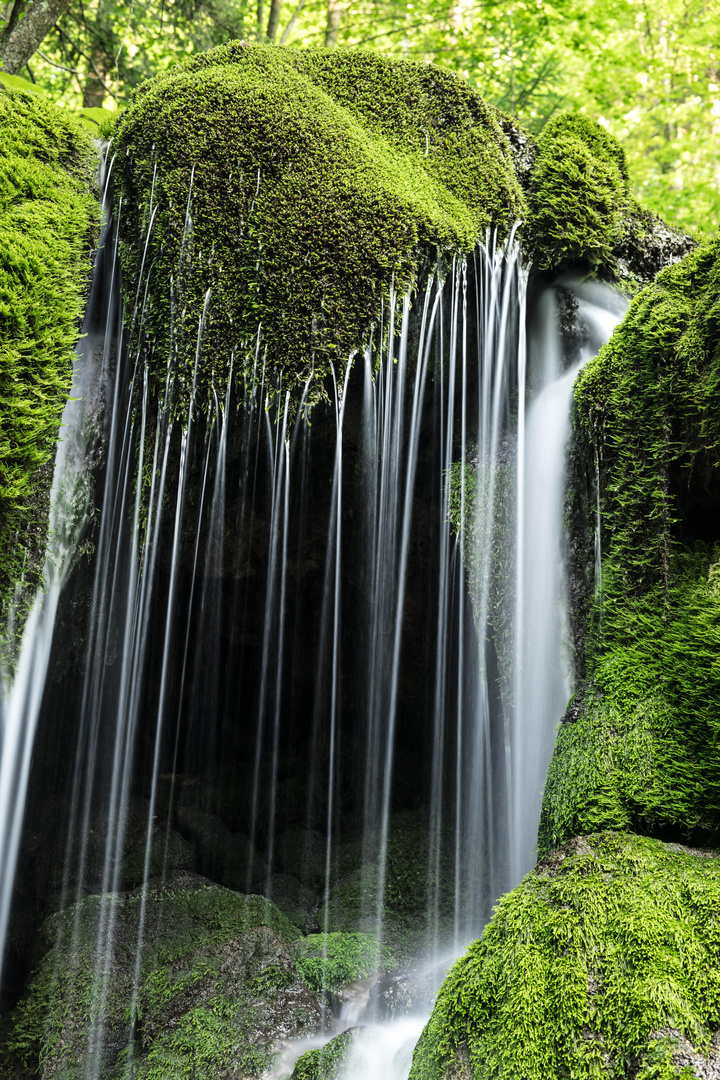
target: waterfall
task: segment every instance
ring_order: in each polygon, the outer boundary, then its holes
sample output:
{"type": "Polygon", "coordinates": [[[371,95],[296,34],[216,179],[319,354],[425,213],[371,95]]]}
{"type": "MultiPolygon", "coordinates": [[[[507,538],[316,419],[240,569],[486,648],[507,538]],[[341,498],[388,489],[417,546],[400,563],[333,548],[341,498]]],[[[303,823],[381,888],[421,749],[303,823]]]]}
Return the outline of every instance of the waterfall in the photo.
{"type": "Polygon", "coordinates": [[[515,625],[515,705],[513,716],[510,789],[512,798],[509,827],[510,877],[513,884],[535,864],[535,840],[545,778],[553,746],[556,727],[572,690],[572,675],[567,645],[568,639],[563,518],[565,491],[565,450],[568,438],[572,389],[577,373],[610,337],[626,306],[622,298],[610,288],[565,279],[560,287],[575,298],[577,314],[576,334],[581,336],[580,352],[563,365],[562,342],[556,320],[557,290],[549,288],[538,299],[538,331],[535,341],[534,386],[525,410],[525,436],[521,444],[518,436],[518,481],[516,618],[515,625]]]}
{"type": "MultiPolygon", "coordinates": [[[[449,959],[482,930],[495,899],[531,866],[543,782],[556,726],[568,696],[562,528],[565,450],[572,383],[580,366],[605,340],[617,315],[603,293],[569,281],[585,336],[582,354],[563,359],[555,317],[555,289],[529,297],[528,274],[515,233],[502,245],[490,234],[469,258],[424,266],[414,294],[389,293],[371,337],[309,416],[304,392],[267,379],[259,329],[252,377],[201,390],[205,330],[213,311],[210,292],[198,323],[192,384],[183,398],[172,348],[161,373],[143,340],[144,295],[122,319],[114,235],[108,231],[91,324],[78,358],[56,466],[46,588],[30,614],[14,682],[5,689],[0,787],[0,943],[4,938],[36,727],[41,749],[51,742],[54,722],[70,736],[58,753],[57,796],[64,808],[59,903],[68,914],[81,958],[80,898],[99,896],[84,1077],[98,1080],[123,1041],[125,1076],[132,1074],[138,991],[154,931],[148,916],[148,883],[170,881],[177,868],[172,845],[193,849],[194,869],[234,890],[262,893],[313,930],[358,929],[375,936],[378,960],[399,942],[437,984],[449,959]],[[89,610],[81,614],[83,653],[78,676],[65,680],[56,718],[46,680],[56,614],[74,586],[72,555],[89,509],[91,479],[97,481],[89,610]],[[106,1030],[119,906],[129,884],[140,887],[132,995],[122,1035],[106,1030]],[[87,419],[105,400],[103,466],[93,462],[87,419]],[[526,344],[526,320],[539,329],[526,344]]],[[[396,1054],[398,1077],[407,1074],[408,1038],[420,1030],[415,1019],[358,1047],[360,1075],[377,1076],[379,1054],[396,1054]]],[[[72,995],[84,972],[63,967],[58,953],[54,993],[72,995]]]]}

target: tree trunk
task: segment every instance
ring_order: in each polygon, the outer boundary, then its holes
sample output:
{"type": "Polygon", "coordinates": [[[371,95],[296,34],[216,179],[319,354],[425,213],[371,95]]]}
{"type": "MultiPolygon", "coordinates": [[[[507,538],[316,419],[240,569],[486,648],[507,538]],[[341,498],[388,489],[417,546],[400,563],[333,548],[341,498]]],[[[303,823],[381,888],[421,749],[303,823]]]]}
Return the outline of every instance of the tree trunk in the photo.
{"type": "Polygon", "coordinates": [[[106,90],[104,85],[102,75],[98,75],[91,70],[87,74],[83,89],[83,108],[93,108],[102,107],[106,94],[106,90]]]}
{"type": "Polygon", "coordinates": [[[327,19],[327,23],[325,37],[325,47],[336,47],[339,30],[342,14],[342,10],[338,0],[328,0],[327,19]]]}
{"type": "Polygon", "coordinates": [[[15,0],[8,23],[0,35],[0,68],[9,74],[14,74],[21,70],[32,56],[45,37],[68,7],[69,0],[15,0]]]}
{"type": "Polygon", "coordinates": [[[276,37],[279,23],[282,6],[282,0],[271,0],[271,4],[267,28],[267,37],[269,41],[274,41],[276,37]]]}

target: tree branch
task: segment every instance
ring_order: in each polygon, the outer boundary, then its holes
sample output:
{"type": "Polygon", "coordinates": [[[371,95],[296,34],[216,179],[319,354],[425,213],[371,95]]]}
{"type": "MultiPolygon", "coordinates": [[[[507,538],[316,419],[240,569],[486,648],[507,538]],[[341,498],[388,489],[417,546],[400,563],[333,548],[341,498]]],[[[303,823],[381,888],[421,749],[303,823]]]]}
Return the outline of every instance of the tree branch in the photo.
{"type": "Polygon", "coordinates": [[[0,68],[9,74],[15,74],[25,66],[45,37],[68,7],[69,0],[30,0],[22,5],[22,18],[20,18],[20,4],[16,1],[11,14],[10,21],[0,37],[0,68]]]}

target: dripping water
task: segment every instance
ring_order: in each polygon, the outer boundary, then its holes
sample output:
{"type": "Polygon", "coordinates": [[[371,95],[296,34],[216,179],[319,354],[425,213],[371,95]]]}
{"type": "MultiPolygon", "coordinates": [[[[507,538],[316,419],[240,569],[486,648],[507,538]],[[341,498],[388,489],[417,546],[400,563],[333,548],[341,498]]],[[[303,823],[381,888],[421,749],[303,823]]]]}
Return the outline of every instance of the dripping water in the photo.
{"type": "MultiPolygon", "coordinates": [[[[94,564],[93,595],[73,761],[62,894],[79,943],[81,896],[92,890],[103,898],[94,948],[95,985],[85,1078],[98,1080],[109,1054],[105,1017],[131,812],[141,791],[142,875],[126,1062],[130,1074],[142,960],[152,944],[146,913],[149,883],[171,878],[170,850],[175,828],[219,827],[215,812],[191,801],[207,777],[221,777],[225,758],[241,759],[249,795],[246,817],[222,833],[224,844],[246,845],[243,866],[228,867],[205,845],[202,871],[232,887],[279,897],[287,855],[281,842],[290,801],[283,793],[287,759],[306,775],[302,849],[308,856],[319,835],[321,862],[316,929],[332,930],[344,876],[337,850],[349,839],[356,842],[354,887],[361,894],[357,927],[374,933],[378,951],[398,932],[386,914],[408,760],[428,763],[411,781],[426,803],[426,870],[417,888],[424,921],[413,948],[440,980],[448,958],[481,931],[493,901],[529,868],[552,733],[571,687],[563,664],[564,620],[562,512],[567,417],[573,378],[611,329],[601,296],[577,286],[580,315],[587,328],[586,355],[564,370],[553,322],[553,290],[540,300],[543,344],[525,349],[527,276],[514,235],[502,246],[491,235],[469,262],[430,268],[416,298],[391,292],[372,338],[310,425],[302,400],[293,414],[289,392],[266,379],[259,331],[252,377],[232,381],[199,406],[196,396],[210,296],[199,321],[190,404],[178,409],[172,361],[157,390],[142,347],[128,348],[115,324],[106,333],[104,378],[114,380],[94,564]],[[413,564],[425,529],[438,539],[426,591],[419,594],[413,564]],[[413,658],[408,609],[425,597],[423,663],[413,658]],[[425,712],[411,714],[416,700],[403,684],[404,664],[423,667],[425,712]],[[92,881],[92,831],[104,831],[100,871],[92,881]],[[297,670],[309,655],[311,675],[297,670]]],[[[355,1066],[368,1079],[391,1058],[398,1078],[408,1075],[408,1048],[423,1022],[418,1016],[372,1029],[372,1037],[358,1041],[355,1066]]],[[[34,636],[46,659],[33,669],[37,699],[44,681],[55,609],[48,609],[48,629],[34,636]]],[[[61,971],[59,953],[55,983],[71,995],[80,970],[61,971]]],[[[137,292],[133,342],[141,342],[145,297],[137,292]]]]}

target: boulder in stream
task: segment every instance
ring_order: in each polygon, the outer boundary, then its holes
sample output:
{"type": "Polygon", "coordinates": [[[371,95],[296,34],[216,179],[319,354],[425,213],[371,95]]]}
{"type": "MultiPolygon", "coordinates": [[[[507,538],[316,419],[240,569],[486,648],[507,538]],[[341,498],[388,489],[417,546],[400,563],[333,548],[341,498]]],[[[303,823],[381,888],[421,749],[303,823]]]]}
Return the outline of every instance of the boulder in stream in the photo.
{"type": "Polygon", "coordinates": [[[206,1078],[261,1077],[285,1040],[321,1031],[321,1008],[295,963],[294,946],[300,934],[276,907],[260,896],[242,896],[195,875],[179,873],[163,887],[153,886],[111,896],[91,896],[46,922],[43,933],[56,948],[46,954],[13,1016],[6,1050],[5,1075],[75,1078],[87,1075],[88,1067],[102,1080],[131,1077],[135,1080],[170,1080],[197,1074],[206,1078]],[[144,910],[142,948],[136,950],[144,910]]]}

